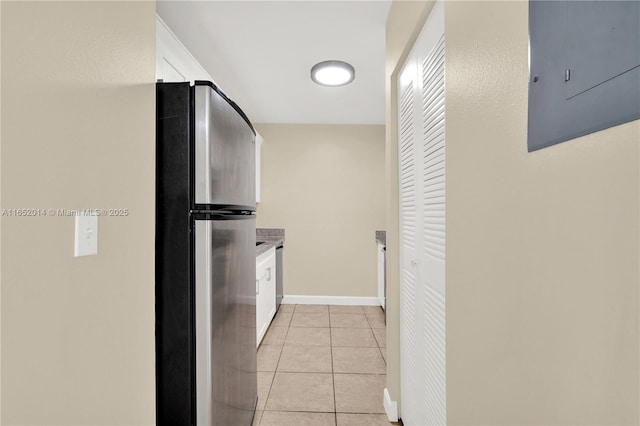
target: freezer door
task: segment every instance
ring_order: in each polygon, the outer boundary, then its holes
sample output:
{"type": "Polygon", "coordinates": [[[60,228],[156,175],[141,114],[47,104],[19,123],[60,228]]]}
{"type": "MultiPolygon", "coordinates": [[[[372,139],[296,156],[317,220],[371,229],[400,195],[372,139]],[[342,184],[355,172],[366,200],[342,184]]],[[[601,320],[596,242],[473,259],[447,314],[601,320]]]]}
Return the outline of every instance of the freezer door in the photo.
{"type": "Polygon", "coordinates": [[[195,220],[195,295],[196,339],[196,408],[197,426],[230,425],[251,425],[257,399],[255,285],[255,216],[245,216],[237,220],[195,220]]]}
{"type": "Polygon", "coordinates": [[[194,161],[195,177],[195,205],[238,206],[245,207],[249,210],[255,210],[255,143],[253,131],[240,113],[220,94],[209,85],[196,85],[194,89],[195,109],[194,161]]]}

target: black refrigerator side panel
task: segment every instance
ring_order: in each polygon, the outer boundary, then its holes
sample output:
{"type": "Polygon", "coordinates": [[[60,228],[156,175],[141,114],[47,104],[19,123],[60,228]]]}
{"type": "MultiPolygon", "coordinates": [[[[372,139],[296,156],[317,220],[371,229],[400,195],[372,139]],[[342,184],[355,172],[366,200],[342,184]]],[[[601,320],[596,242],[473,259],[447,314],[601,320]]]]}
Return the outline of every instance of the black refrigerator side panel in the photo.
{"type": "Polygon", "coordinates": [[[161,426],[170,425],[195,425],[195,366],[194,301],[191,274],[191,245],[189,184],[191,123],[190,118],[190,88],[188,83],[157,83],[156,91],[156,287],[156,424],[161,426]]]}

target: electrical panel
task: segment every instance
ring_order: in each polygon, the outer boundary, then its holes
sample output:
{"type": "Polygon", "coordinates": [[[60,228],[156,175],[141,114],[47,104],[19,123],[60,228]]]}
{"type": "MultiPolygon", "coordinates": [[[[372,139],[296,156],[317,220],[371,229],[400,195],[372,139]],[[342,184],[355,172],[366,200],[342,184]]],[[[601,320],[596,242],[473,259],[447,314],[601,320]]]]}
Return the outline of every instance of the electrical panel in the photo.
{"type": "Polygon", "coordinates": [[[606,1],[544,1],[530,0],[529,5],[530,59],[529,98],[528,150],[532,151],[640,118],[640,0],[606,1]]]}

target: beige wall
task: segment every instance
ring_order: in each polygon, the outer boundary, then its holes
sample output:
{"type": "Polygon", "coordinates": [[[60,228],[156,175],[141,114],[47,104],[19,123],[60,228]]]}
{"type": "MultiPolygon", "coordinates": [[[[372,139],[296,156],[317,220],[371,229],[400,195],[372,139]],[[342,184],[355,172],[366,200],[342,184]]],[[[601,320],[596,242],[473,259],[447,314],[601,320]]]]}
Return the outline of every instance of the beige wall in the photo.
{"type": "Polygon", "coordinates": [[[528,27],[528,2],[482,2],[448,2],[445,11],[446,26],[447,214],[447,332],[448,415],[452,424],[577,424],[619,425],[638,424],[638,379],[639,157],[640,121],[633,122],[532,153],[527,153],[528,27]]]}
{"type": "Polygon", "coordinates": [[[70,217],[3,217],[2,250],[2,424],[154,425],[154,149],[155,2],[2,2],[2,147],[1,180],[2,208],[129,208],[129,217],[99,217],[99,255],[73,258],[74,219],[70,217]]]}
{"type": "MultiPolygon", "coordinates": [[[[451,1],[445,7],[446,54],[447,216],[447,411],[449,424],[482,425],[639,424],[638,386],[639,178],[640,122],[630,123],[535,152],[527,154],[528,2],[471,2],[451,1]]],[[[408,11],[419,6],[395,1],[391,9],[408,11]]],[[[387,39],[402,32],[398,26],[387,25],[387,39]]],[[[391,132],[387,143],[393,157],[395,140],[391,132]]],[[[389,214],[394,221],[397,202],[392,199],[389,214]]],[[[388,168],[388,180],[396,186],[393,168],[388,168]]],[[[395,326],[388,331],[389,347],[394,339],[395,326]]],[[[389,384],[398,372],[389,366],[389,384]]],[[[407,15],[407,27],[417,20],[407,15]]]]}
{"type": "Polygon", "coordinates": [[[257,129],[264,138],[262,150],[262,179],[261,202],[258,207],[257,227],[286,228],[284,272],[284,295],[375,297],[377,292],[377,266],[375,230],[384,228],[384,126],[359,125],[259,124],[257,129]]]}
{"type": "Polygon", "coordinates": [[[386,302],[387,316],[387,386],[391,399],[397,402],[399,415],[401,415],[400,372],[399,291],[399,191],[398,168],[397,131],[397,76],[428,16],[435,2],[431,1],[396,1],[392,1],[386,24],[386,61],[385,65],[386,85],[386,142],[385,147],[386,175],[385,182],[386,204],[386,258],[387,298],[386,302]]]}
{"type": "MultiPolygon", "coordinates": [[[[2,311],[1,307],[2,303],[2,246],[1,242],[2,238],[2,217],[0,213],[0,424],[2,424],[2,367],[2,311]]],[[[1,71],[2,67],[2,62],[1,47],[0,50],[0,178],[2,174],[2,159],[1,155],[2,139],[2,132],[1,127],[2,115],[1,111],[2,101],[1,103],[2,93],[1,89],[2,75],[1,71]]],[[[0,1],[0,46],[2,46],[1,28],[2,16],[2,4],[0,1]]],[[[2,200],[1,181],[1,177],[0,180],[0,205],[2,200]]]]}

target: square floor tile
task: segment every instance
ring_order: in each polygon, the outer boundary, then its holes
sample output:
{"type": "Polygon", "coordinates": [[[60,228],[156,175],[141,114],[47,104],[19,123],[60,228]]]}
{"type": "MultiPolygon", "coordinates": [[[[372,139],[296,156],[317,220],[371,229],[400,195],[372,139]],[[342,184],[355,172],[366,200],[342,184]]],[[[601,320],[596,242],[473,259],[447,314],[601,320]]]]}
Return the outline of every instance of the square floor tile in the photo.
{"type": "Polygon", "coordinates": [[[366,314],[369,315],[382,315],[384,314],[384,310],[379,306],[364,306],[363,308],[366,314]]]}
{"type": "Polygon", "coordinates": [[[287,332],[289,328],[287,327],[280,327],[271,325],[268,330],[263,339],[260,345],[278,345],[283,346],[287,332]]]}
{"type": "Polygon", "coordinates": [[[295,305],[295,313],[323,313],[328,312],[328,305],[303,305],[297,304],[299,305],[295,305]]]}
{"type": "Polygon", "coordinates": [[[330,328],[302,328],[290,327],[285,342],[285,346],[331,346],[330,332],[330,328]]]}
{"type": "Polygon", "coordinates": [[[328,311],[326,312],[302,312],[304,313],[296,312],[294,314],[291,323],[291,327],[329,327],[329,315],[328,311]]]}
{"type": "MultiPolygon", "coordinates": [[[[335,412],[332,374],[328,373],[293,373],[277,372],[274,379],[265,410],[274,411],[301,411],[324,412],[335,412]]],[[[342,387],[347,391],[355,386],[348,384],[342,387]]]]}
{"type": "Polygon", "coordinates": [[[369,323],[368,323],[364,314],[330,314],[331,322],[331,327],[349,328],[369,328],[369,323]]]}
{"type": "Polygon", "coordinates": [[[330,313],[332,314],[336,313],[337,314],[345,314],[349,313],[354,314],[363,314],[364,312],[363,307],[361,306],[345,305],[330,305],[329,308],[330,313]]]}
{"type": "Polygon", "coordinates": [[[384,414],[383,397],[383,391],[386,384],[386,375],[340,374],[334,374],[336,406],[337,412],[346,413],[377,413],[384,414]]]}
{"type": "Polygon", "coordinates": [[[275,316],[273,320],[272,321],[271,326],[284,327],[289,327],[293,314],[292,310],[288,312],[284,311],[279,311],[275,316]]]}
{"type": "MultiPolygon", "coordinates": [[[[351,373],[374,374],[386,374],[386,365],[378,348],[332,347],[333,357],[333,371],[336,373],[351,373]]],[[[283,363],[281,357],[280,365],[283,363]]]]}
{"type": "Polygon", "coordinates": [[[295,306],[294,304],[281,304],[278,309],[278,312],[294,312],[295,306]]]}
{"type": "Polygon", "coordinates": [[[261,425],[268,426],[335,426],[335,417],[334,413],[323,413],[301,412],[266,411],[263,417],[261,425]]]}
{"type": "Polygon", "coordinates": [[[341,347],[377,347],[378,345],[370,328],[331,328],[331,342],[332,346],[341,347]]]}
{"type": "Polygon", "coordinates": [[[258,349],[257,354],[257,371],[275,371],[281,354],[282,347],[280,346],[261,345],[258,349]]]}
{"type": "Polygon", "coordinates": [[[337,413],[337,426],[389,426],[396,425],[399,423],[392,423],[388,421],[386,414],[357,414],[337,413]]]}
{"type": "Polygon", "coordinates": [[[373,333],[377,342],[378,346],[382,347],[386,347],[386,328],[373,328],[373,333]]]}
{"type": "Polygon", "coordinates": [[[271,386],[274,376],[275,372],[260,372],[260,370],[257,374],[257,391],[258,395],[257,410],[263,410],[266,404],[266,402],[271,386]]]}
{"type": "Polygon", "coordinates": [[[330,346],[322,347],[296,346],[284,346],[278,366],[278,371],[293,372],[313,372],[332,373],[332,363],[331,350],[330,346]]]}
{"type": "Polygon", "coordinates": [[[263,411],[256,410],[252,424],[252,426],[259,426],[263,411]]]}
{"type": "Polygon", "coordinates": [[[367,319],[372,328],[384,328],[386,327],[385,322],[384,315],[367,315],[367,319]]]}

